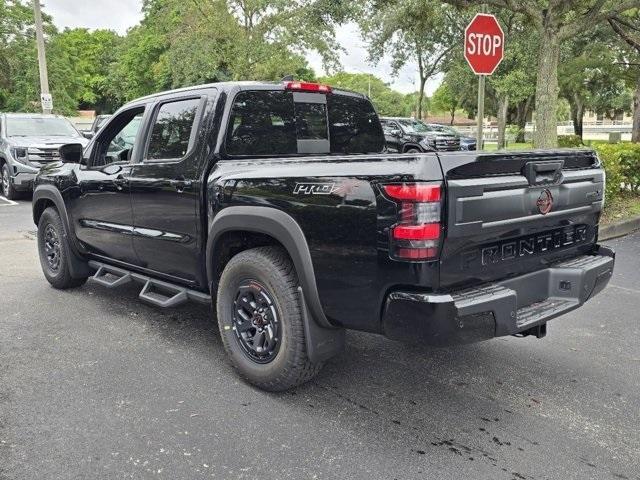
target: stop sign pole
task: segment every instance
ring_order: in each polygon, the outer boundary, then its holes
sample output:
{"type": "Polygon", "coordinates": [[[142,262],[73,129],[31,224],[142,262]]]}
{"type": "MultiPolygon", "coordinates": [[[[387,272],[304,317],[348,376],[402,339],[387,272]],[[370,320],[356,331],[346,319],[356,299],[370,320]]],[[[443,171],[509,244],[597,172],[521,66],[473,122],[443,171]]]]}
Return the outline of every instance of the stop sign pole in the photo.
{"type": "Polygon", "coordinates": [[[483,13],[478,13],[465,29],[464,56],[474,73],[479,76],[478,103],[478,117],[477,148],[483,149],[483,128],[485,93],[486,77],[494,73],[504,56],[504,33],[495,16],[483,13]]]}

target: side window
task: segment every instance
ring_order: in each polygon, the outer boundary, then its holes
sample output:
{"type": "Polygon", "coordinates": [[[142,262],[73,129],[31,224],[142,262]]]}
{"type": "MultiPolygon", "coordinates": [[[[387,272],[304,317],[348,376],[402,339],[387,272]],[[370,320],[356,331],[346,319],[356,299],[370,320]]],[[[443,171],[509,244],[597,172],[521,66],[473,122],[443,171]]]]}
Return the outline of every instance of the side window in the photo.
{"type": "Polygon", "coordinates": [[[144,113],[144,107],[140,107],[123,112],[109,122],[109,123],[98,138],[94,150],[90,166],[93,167],[103,167],[115,162],[123,162],[130,161],[134,148],[136,145],[138,133],[141,125],[144,113]]]}
{"type": "Polygon", "coordinates": [[[288,92],[270,91],[245,91],[238,94],[235,98],[228,127],[226,146],[227,152],[231,155],[284,155],[297,153],[296,128],[292,95],[288,92]]]}
{"type": "Polygon", "coordinates": [[[161,105],[152,128],[146,158],[151,160],[168,159],[181,159],[186,155],[192,142],[193,128],[200,102],[199,98],[169,102],[161,105]]]}

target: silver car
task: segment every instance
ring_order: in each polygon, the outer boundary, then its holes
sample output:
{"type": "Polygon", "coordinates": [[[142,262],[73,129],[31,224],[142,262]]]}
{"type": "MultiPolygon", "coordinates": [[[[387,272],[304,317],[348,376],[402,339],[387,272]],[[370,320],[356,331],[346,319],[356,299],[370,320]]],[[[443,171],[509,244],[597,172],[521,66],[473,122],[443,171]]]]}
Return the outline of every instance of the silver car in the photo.
{"type": "Polygon", "coordinates": [[[0,170],[2,178],[2,194],[9,199],[15,199],[23,192],[31,192],[33,188],[33,181],[41,166],[50,162],[59,161],[58,148],[62,145],[70,143],[79,143],[85,146],[89,142],[74,126],[71,122],[62,116],[24,113],[5,113],[0,115],[0,170]]]}

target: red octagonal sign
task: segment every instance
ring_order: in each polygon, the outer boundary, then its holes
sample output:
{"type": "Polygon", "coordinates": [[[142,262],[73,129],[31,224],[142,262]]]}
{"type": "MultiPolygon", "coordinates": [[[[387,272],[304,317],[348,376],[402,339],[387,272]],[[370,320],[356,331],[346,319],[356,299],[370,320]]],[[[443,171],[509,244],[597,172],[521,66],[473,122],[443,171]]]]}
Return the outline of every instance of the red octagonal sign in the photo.
{"type": "Polygon", "coordinates": [[[467,61],[474,72],[478,75],[492,75],[504,57],[504,33],[495,16],[488,14],[478,13],[467,27],[465,31],[465,37],[464,54],[467,61]]]}

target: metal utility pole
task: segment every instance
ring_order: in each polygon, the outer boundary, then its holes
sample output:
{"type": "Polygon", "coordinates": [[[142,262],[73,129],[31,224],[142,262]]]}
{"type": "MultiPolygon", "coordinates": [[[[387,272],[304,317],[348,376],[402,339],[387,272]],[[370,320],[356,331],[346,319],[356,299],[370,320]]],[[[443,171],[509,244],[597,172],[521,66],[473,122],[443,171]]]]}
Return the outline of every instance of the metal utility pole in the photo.
{"type": "Polygon", "coordinates": [[[478,101],[477,124],[477,150],[483,150],[483,128],[484,118],[485,96],[485,89],[486,75],[479,75],[478,101]]]}
{"type": "Polygon", "coordinates": [[[47,68],[46,56],[44,38],[40,0],[33,0],[34,7],[36,34],[40,80],[41,92],[41,100],[43,113],[48,114],[52,113],[52,101],[49,89],[48,73],[47,68]]]}

